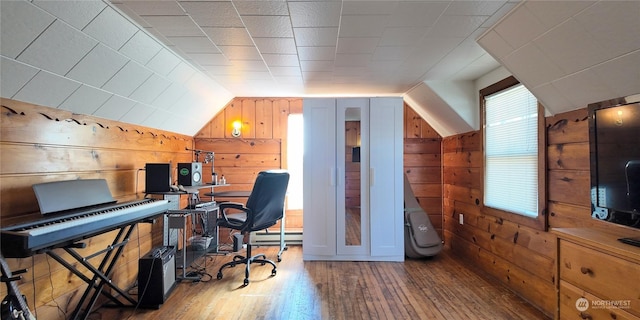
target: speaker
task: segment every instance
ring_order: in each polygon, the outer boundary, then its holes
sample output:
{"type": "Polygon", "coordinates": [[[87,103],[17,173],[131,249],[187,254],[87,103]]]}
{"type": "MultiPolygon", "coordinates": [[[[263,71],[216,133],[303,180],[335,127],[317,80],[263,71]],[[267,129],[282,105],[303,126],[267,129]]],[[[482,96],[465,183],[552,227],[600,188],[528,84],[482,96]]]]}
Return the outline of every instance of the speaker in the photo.
{"type": "Polygon", "coordinates": [[[139,306],[149,308],[157,308],[167,300],[171,292],[175,287],[176,274],[175,251],[175,247],[161,247],[153,249],[150,253],[139,260],[138,285],[139,306]]]}
{"type": "Polygon", "coordinates": [[[171,183],[171,170],[170,163],[147,163],[145,166],[145,192],[149,193],[154,192],[167,192],[171,191],[170,187],[171,183]]]}
{"type": "Polygon", "coordinates": [[[194,162],[192,163],[178,163],[178,184],[185,186],[199,186],[203,184],[202,167],[202,162],[194,162]]]}

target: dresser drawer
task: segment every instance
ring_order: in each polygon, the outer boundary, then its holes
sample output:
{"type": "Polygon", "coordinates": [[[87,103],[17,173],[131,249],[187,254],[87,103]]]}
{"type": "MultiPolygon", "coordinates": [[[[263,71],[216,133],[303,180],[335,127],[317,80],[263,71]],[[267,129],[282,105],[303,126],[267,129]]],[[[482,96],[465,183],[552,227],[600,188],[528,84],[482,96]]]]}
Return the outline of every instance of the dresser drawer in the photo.
{"type": "Polygon", "coordinates": [[[603,303],[622,301],[629,301],[630,307],[626,311],[640,317],[640,269],[637,264],[623,259],[606,254],[600,251],[584,247],[568,241],[560,240],[560,259],[559,263],[560,273],[560,279],[596,296],[603,303]]]}
{"type": "Polygon", "coordinates": [[[638,320],[639,318],[629,313],[625,309],[608,307],[604,305],[593,305],[593,301],[602,301],[604,300],[580,289],[564,281],[560,281],[559,301],[560,315],[560,319],[565,320],[569,320],[574,319],[579,320],[583,319],[598,320],[638,320]],[[588,304],[578,300],[582,298],[586,299],[588,304]]]}

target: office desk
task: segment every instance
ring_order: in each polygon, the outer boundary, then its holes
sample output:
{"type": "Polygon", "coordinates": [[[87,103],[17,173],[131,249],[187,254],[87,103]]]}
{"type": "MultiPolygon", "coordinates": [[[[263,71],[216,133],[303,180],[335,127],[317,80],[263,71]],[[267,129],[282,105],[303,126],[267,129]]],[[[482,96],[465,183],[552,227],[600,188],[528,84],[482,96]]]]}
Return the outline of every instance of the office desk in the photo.
{"type": "MultiPolygon", "coordinates": [[[[205,196],[211,196],[212,200],[216,197],[229,198],[248,198],[252,192],[249,191],[222,191],[218,192],[205,193],[205,196]]],[[[285,235],[285,214],[286,210],[283,211],[283,216],[280,222],[280,239],[279,243],[280,249],[277,256],[279,263],[282,259],[281,258],[283,251],[288,250],[284,239],[285,235]]]]}

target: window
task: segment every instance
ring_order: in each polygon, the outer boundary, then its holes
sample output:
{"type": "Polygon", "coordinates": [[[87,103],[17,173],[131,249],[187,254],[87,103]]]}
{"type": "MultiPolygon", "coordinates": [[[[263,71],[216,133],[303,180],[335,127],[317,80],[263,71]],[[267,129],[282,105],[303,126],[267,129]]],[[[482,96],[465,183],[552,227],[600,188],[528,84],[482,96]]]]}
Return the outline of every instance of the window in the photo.
{"type": "Polygon", "coordinates": [[[287,168],[290,174],[290,179],[288,188],[287,209],[292,210],[303,208],[303,192],[303,166],[303,153],[304,147],[303,140],[303,121],[302,114],[290,114],[288,118],[287,155],[287,168]]]}
{"type": "Polygon", "coordinates": [[[521,84],[514,78],[508,78],[499,85],[481,91],[484,121],[484,206],[508,213],[513,213],[529,218],[538,219],[541,212],[540,208],[544,206],[543,186],[544,166],[544,146],[540,128],[544,119],[536,98],[521,84]]]}

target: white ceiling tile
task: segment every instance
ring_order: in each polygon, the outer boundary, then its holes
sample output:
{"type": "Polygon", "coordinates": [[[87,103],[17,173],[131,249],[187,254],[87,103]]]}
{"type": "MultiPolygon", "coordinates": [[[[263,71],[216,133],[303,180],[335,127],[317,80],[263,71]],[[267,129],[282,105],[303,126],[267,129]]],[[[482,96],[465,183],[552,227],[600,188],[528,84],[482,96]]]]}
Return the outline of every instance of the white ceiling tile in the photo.
{"type": "Polygon", "coordinates": [[[275,54],[264,54],[263,57],[266,64],[270,67],[299,67],[298,55],[275,54]]]}
{"type": "Polygon", "coordinates": [[[293,33],[291,23],[291,21],[288,16],[242,16],[242,19],[249,33],[253,37],[273,37],[282,38],[293,37],[293,33]]]}
{"type": "Polygon", "coordinates": [[[333,70],[334,66],[334,61],[332,60],[328,60],[324,61],[301,61],[301,68],[305,73],[312,72],[330,72],[333,70]]]}
{"type": "Polygon", "coordinates": [[[111,7],[107,7],[82,30],[87,34],[93,37],[99,41],[116,50],[120,49],[139,29],[111,7]]]}
{"type": "Polygon", "coordinates": [[[180,83],[173,83],[168,87],[153,101],[153,105],[159,108],[165,109],[169,109],[179,98],[187,92],[187,88],[180,83]]]}
{"type": "Polygon", "coordinates": [[[233,3],[236,8],[237,12],[241,15],[280,15],[285,16],[289,14],[287,3],[283,1],[248,1],[237,1],[233,3]]]}
{"type": "Polygon", "coordinates": [[[380,41],[380,38],[370,37],[346,38],[338,38],[337,53],[373,53],[377,46],[380,41]]]}
{"type": "Polygon", "coordinates": [[[478,44],[482,46],[484,49],[495,57],[499,59],[503,58],[514,51],[514,48],[509,45],[498,33],[493,30],[490,30],[478,39],[478,44]]]}
{"type": "Polygon", "coordinates": [[[599,46],[590,34],[586,33],[575,20],[569,19],[564,23],[557,26],[534,41],[534,44],[550,58],[557,65],[568,74],[575,72],[594,65],[606,58],[606,49],[599,46]]]}
{"type": "Polygon", "coordinates": [[[164,110],[157,109],[147,117],[141,124],[142,125],[153,128],[161,128],[163,123],[168,120],[172,118],[172,114],[164,110]]]}
{"type": "Polygon", "coordinates": [[[291,13],[291,19],[293,27],[338,27],[340,19],[341,2],[289,2],[289,9],[291,13]]]}
{"type": "Polygon", "coordinates": [[[342,15],[378,15],[391,14],[396,8],[399,2],[393,1],[343,1],[342,15]]]}
{"type": "Polygon", "coordinates": [[[232,63],[222,54],[212,54],[205,53],[201,54],[191,54],[188,56],[196,62],[204,67],[214,65],[229,65],[232,63]]]}
{"type": "Polygon", "coordinates": [[[100,1],[76,1],[68,0],[62,1],[40,0],[34,0],[32,3],[52,14],[76,28],[81,30],[101,12],[106,6],[104,2],[100,1]]]}
{"type": "Polygon", "coordinates": [[[120,119],[125,119],[130,123],[137,124],[141,125],[152,113],[156,111],[156,109],[148,105],[137,103],[125,114],[120,119]]]}
{"type": "Polygon", "coordinates": [[[574,107],[581,107],[586,105],[595,101],[602,101],[616,96],[615,92],[599,77],[592,71],[588,69],[554,81],[551,83],[555,87],[571,102],[574,107]]]}
{"type": "Polygon", "coordinates": [[[168,88],[171,82],[156,74],[152,74],[149,78],[136,89],[129,97],[130,98],[148,104],[152,103],[160,94],[168,88]]]}
{"type": "Polygon", "coordinates": [[[256,47],[252,46],[219,46],[223,54],[230,60],[262,60],[262,58],[256,47]]]}
{"type": "Polygon", "coordinates": [[[242,21],[238,15],[232,1],[215,1],[193,2],[181,1],[180,3],[197,24],[203,27],[244,27],[242,21]]]}
{"type": "Polygon", "coordinates": [[[337,42],[338,28],[295,28],[294,31],[296,43],[297,46],[303,46],[307,47],[316,46],[336,46],[337,42]]]}
{"type": "Polygon", "coordinates": [[[527,43],[533,40],[548,29],[524,6],[520,6],[515,9],[495,26],[494,29],[511,47],[518,48],[527,43]]]}
{"type": "Polygon", "coordinates": [[[119,52],[143,65],[147,63],[161,50],[162,46],[158,42],[142,31],[138,31],[132,38],[127,41],[119,51],[119,52]]]}
{"type": "Polygon", "coordinates": [[[270,67],[269,70],[270,70],[272,75],[275,76],[302,76],[301,71],[299,67],[270,67]]]}
{"type": "Polygon", "coordinates": [[[143,19],[156,30],[166,37],[177,36],[201,36],[204,34],[188,15],[184,15],[182,16],[142,16],[143,19]]]}
{"type": "Polygon", "coordinates": [[[563,76],[564,72],[552,61],[533,44],[527,44],[504,58],[503,60],[505,67],[515,75],[526,75],[526,83],[528,87],[535,87],[563,76]]]}
{"type": "Polygon", "coordinates": [[[164,0],[162,1],[121,1],[123,4],[139,15],[184,15],[184,11],[178,3],[177,1],[168,1],[164,0]]]}
{"type": "Polygon", "coordinates": [[[451,15],[474,16],[487,16],[491,15],[496,12],[499,8],[507,2],[506,0],[498,0],[494,1],[452,1],[445,11],[444,15],[451,15]]]}
{"type": "Polygon", "coordinates": [[[593,72],[616,93],[615,97],[620,97],[640,93],[640,50],[638,50],[633,52],[612,60],[607,61],[592,68],[593,72]]]}
{"type": "Polygon", "coordinates": [[[259,60],[258,61],[252,60],[235,60],[231,62],[234,69],[234,70],[243,71],[255,71],[266,72],[268,71],[267,67],[264,62],[265,61],[259,60]]]}
{"type": "Polygon", "coordinates": [[[385,28],[381,39],[379,45],[384,46],[407,46],[414,45],[420,41],[429,30],[427,27],[395,27],[391,28],[385,28]]]}
{"type": "Polygon", "coordinates": [[[412,52],[412,47],[388,46],[384,46],[382,47],[378,47],[375,51],[372,58],[373,61],[378,61],[391,60],[402,61],[412,52]]]}
{"type": "Polygon", "coordinates": [[[483,27],[487,28],[492,27],[497,24],[498,21],[503,18],[503,17],[517,6],[517,3],[509,1],[503,5],[491,16],[486,20],[485,21],[482,26],[483,27]]]}
{"type": "Polygon", "coordinates": [[[84,34],[65,23],[57,20],[32,43],[23,53],[18,56],[18,60],[57,74],[65,74],[98,43],[84,34]],[[46,52],[46,54],[41,53],[46,52]]]}
{"type": "Polygon", "coordinates": [[[556,114],[568,111],[575,109],[573,105],[564,95],[560,90],[550,83],[547,83],[540,86],[533,88],[528,88],[545,108],[547,110],[551,112],[551,114],[556,114]]]}
{"type": "MultiPolygon", "coordinates": [[[[541,22],[547,27],[550,28],[555,26],[561,23],[588,7],[593,5],[596,1],[591,1],[584,0],[580,1],[562,1],[560,4],[559,1],[529,1],[524,3],[528,10],[541,22]]],[[[611,20],[598,17],[598,21],[607,20],[609,23],[611,20]]]]}
{"type": "Polygon", "coordinates": [[[56,108],[82,84],[46,71],[40,71],[24,86],[14,95],[13,99],[27,102],[39,105],[56,108]]]}
{"type": "Polygon", "coordinates": [[[101,117],[106,119],[117,120],[121,119],[136,103],[135,101],[116,95],[112,95],[100,108],[93,113],[94,116],[101,117]]]}
{"type": "Polygon", "coordinates": [[[37,7],[25,1],[3,1],[1,5],[0,16],[0,47],[4,56],[11,58],[15,58],[55,20],[54,17],[37,7]]]}
{"type": "Polygon", "coordinates": [[[640,49],[640,1],[601,1],[579,13],[574,18],[582,28],[588,32],[605,51],[607,57],[611,58],[640,49]]]}
{"type": "Polygon", "coordinates": [[[28,82],[37,74],[39,70],[23,63],[21,63],[15,60],[0,56],[0,96],[4,97],[11,98],[28,82]]]}
{"type": "Polygon", "coordinates": [[[245,28],[232,28],[210,27],[203,27],[202,29],[209,38],[217,45],[253,45],[253,42],[245,28]]]}
{"type": "Polygon", "coordinates": [[[398,2],[398,4],[389,20],[388,27],[424,27],[433,26],[441,16],[450,3],[446,2],[425,2],[417,1],[415,2],[398,2]]]}
{"type": "Polygon", "coordinates": [[[69,71],[66,76],[77,81],[82,82],[97,87],[101,87],[126,64],[129,60],[110,48],[101,44],[98,44],[69,71]]]}
{"type": "Polygon", "coordinates": [[[148,78],[151,76],[152,72],[140,65],[130,60],[123,68],[102,87],[105,90],[127,97],[148,78]]]}
{"type": "Polygon", "coordinates": [[[110,3],[114,9],[120,12],[125,16],[127,17],[137,25],[143,28],[150,28],[151,26],[139,15],[130,8],[125,5],[124,4],[119,2],[111,1],[110,3]]]}
{"type": "Polygon", "coordinates": [[[145,65],[155,72],[161,75],[166,76],[180,63],[180,59],[173,53],[168,50],[163,48],[145,65]]]}
{"type": "Polygon", "coordinates": [[[82,85],[67,98],[58,108],[76,113],[88,115],[92,114],[113,95],[110,93],[90,86],[82,85]]]}
{"type": "Polygon", "coordinates": [[[254,40],[257,47],[259,51],[263,54],[271,53],[284,54],[297,54],[296,45],[293,38],[255,38],[254,40]]]}
{"type": "Polygon", "coordinates": [[[429,31],[428,35],[436,34],[440,37],[466,37],[473,33],[478,28],[479,28],[488,17],[489,16],[443,16],[429,31]]]}
{"type": "Polygon", "coordinates": [[[336,50],[336,46],[308,47],[304,47],[298,46],[298,54],[300,61],[313,60],[333,60],[335,56],[336,50]]]}
{"type": "Polygon", "coordinates": [[[359,67],[366,66],[370,62],[372,55],[370,54],[341,54],[336,54],[335,65],[337,67],[359,67]]]}
{"type": "Polygon", "coordinates": [[[183,52],[188,53],[219,53],[220,51],[207,36],[198,36],[196,37],[167,37],[168,41],[170,41],[172,45],[178,46],[183,52]]]}
{"type": "Polygon", "coordinates": [[[339,31],[339,37],[381,37],[384,31],[389,15],[343,15],[339,31]]]}
{"type": "Polygon", "coordinates": [[[167,78],[174,82],[178,82],[180,83],[185,82],[196,72],[190,65],[185,62],[181,62],[168,74],[167,78]]]}

